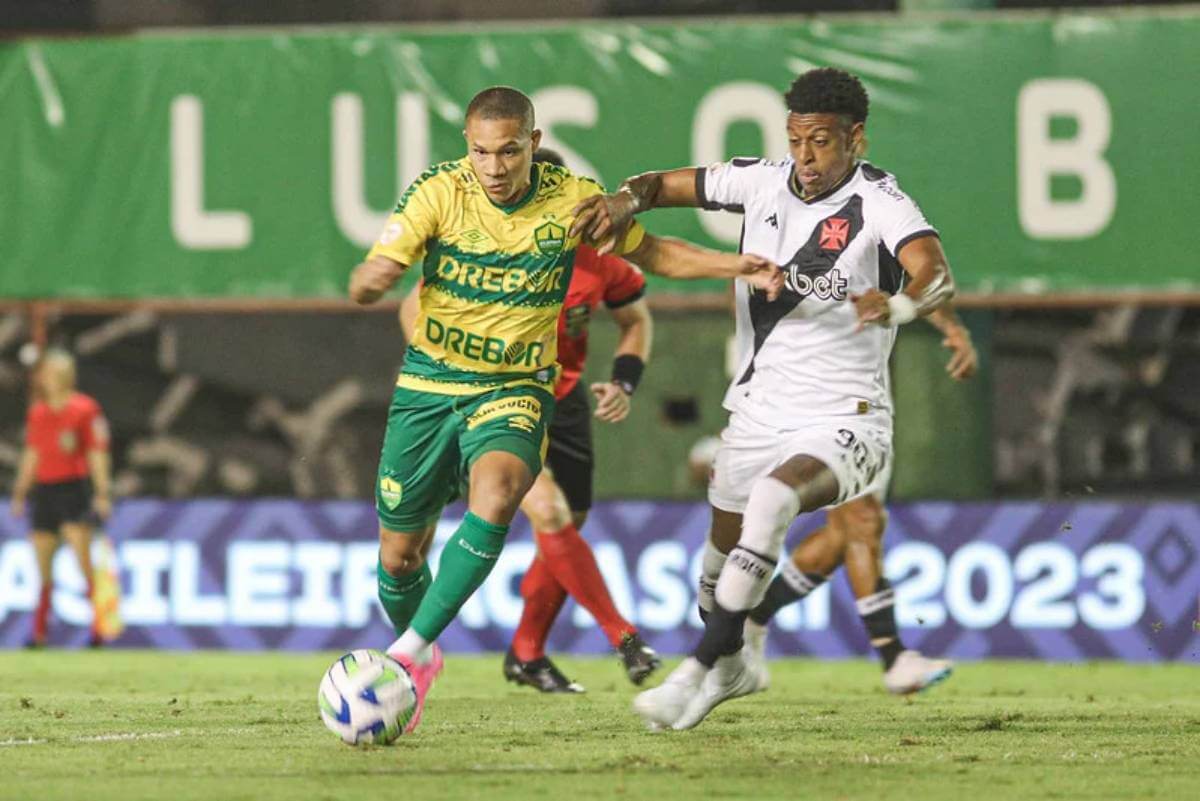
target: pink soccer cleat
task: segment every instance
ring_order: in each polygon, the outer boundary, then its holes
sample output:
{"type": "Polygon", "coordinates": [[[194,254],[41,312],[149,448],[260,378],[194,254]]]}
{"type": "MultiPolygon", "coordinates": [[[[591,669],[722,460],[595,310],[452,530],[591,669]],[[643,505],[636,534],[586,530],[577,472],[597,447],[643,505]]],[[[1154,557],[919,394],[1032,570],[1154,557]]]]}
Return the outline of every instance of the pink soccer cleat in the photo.
{"type": "Polygon", "coordinates": [[[426,697],[435,680],[444,668],[444,658],[440,648],[436,643],[430,645],[424,659],[417,660],[409,656],[392,653],[387,654],[401,664],[410,675],[416,690],[416,709],[404,729],[404,734],[410,734],[416,729],[420,722],[426,697]]]}

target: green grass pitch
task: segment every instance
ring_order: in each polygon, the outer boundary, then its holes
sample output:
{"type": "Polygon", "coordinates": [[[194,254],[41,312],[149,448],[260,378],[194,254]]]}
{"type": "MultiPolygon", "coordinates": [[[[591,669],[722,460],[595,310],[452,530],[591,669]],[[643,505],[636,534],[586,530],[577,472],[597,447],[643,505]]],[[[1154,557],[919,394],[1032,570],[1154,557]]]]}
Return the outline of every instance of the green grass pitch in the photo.
{"type": "Polygon", "coordinates": [[[1079,665],[991,662],[963,664],[947,684],[912,700],[887,697],[872,662],[777,661],[773,665],[773,686],[767,693],[728,703],[692,733],[646,733],[628,708],[633,693],[613,660],[563,659],[562,664],[591,690],[585,697],[546,697],[501,681],[499,657],[450,657],[418,733],[391,747],[359,749],[344,746],[323,728],[316,715],[317,682],[335,655],[51,651],[0,653],[0,799],[206,799],[383,799],[501,801],[508,799],[871,799],[1065,799],[1200,798],[1200,670],[1193,666],[1079,665]]]}

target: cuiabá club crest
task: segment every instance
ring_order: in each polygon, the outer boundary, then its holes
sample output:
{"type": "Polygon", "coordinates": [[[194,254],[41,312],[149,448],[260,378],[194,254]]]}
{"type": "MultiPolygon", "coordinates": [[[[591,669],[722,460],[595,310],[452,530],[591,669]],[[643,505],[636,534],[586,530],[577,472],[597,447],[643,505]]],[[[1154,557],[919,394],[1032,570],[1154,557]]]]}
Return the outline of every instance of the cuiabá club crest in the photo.
{"type": "Polygon", "coordinates": [[[547,222],[535,229],[534,234],[535,245],[540,252],[547,255],[554,255],[562,252],[566,239],[566,228],[553,222],[547,222]]]}

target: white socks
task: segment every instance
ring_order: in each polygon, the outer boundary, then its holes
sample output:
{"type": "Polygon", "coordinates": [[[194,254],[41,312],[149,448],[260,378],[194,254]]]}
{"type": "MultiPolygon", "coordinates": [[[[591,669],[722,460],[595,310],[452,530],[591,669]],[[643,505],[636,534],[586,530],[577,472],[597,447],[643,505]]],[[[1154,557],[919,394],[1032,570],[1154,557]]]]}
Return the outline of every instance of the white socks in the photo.
{"type": "Polygon", "coordinates": [[[714,594],[719,576],[727,558],[726,554],[717,549],[710,539],[706,540],[702,561],[701,573],[699,581],[698,604],[705,612],[711,612],[714,604],[714,594]]]}
{"type": "Polygon", "coordinates": [[[396,640],[387,648],[387,654],[394,656],[406,656],[419,663],[428,658],[427,648],[431,644],[418,634],[410,627],[396,640]]]}
{"type": "Polygon", "coordinates": [[[738,545],[731,551],[722,568],[714,595],[716,602],[728,611],[745,611],[753,608],[761,602],[773,577],[777,560],[789,526],[799,512],[800,500],[794,488],[775,478],[768,476],[755,481],[743,517],[742,533],[738,545]]]}

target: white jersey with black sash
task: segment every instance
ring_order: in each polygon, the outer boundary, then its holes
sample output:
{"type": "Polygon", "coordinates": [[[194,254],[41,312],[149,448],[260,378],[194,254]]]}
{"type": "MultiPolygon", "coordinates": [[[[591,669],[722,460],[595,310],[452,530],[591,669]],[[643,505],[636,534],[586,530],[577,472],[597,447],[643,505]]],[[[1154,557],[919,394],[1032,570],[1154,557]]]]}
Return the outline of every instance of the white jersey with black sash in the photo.
{"type": "Polygon", "coordinates": [[[896,330],[872,325],[860,331],[851,296],[875,287],[893,294],[902,288],[905,275],[895,256],[911,240],[937,234],[914,201],[901,191],[893,176],[865,162],[858,162],[847,177],[825,193],[802,200],[792,159],[781,161],[735,159],[697,170],[697,193],[703,207],[744,213],[742,251],[772,259],[786,271],[786,288],[773,303],[739,280],[736,293],[739,364],[723,405],[761,425],[787,431],[815,418],[846,415],[892,415],[887,365],[896,330]]]}

